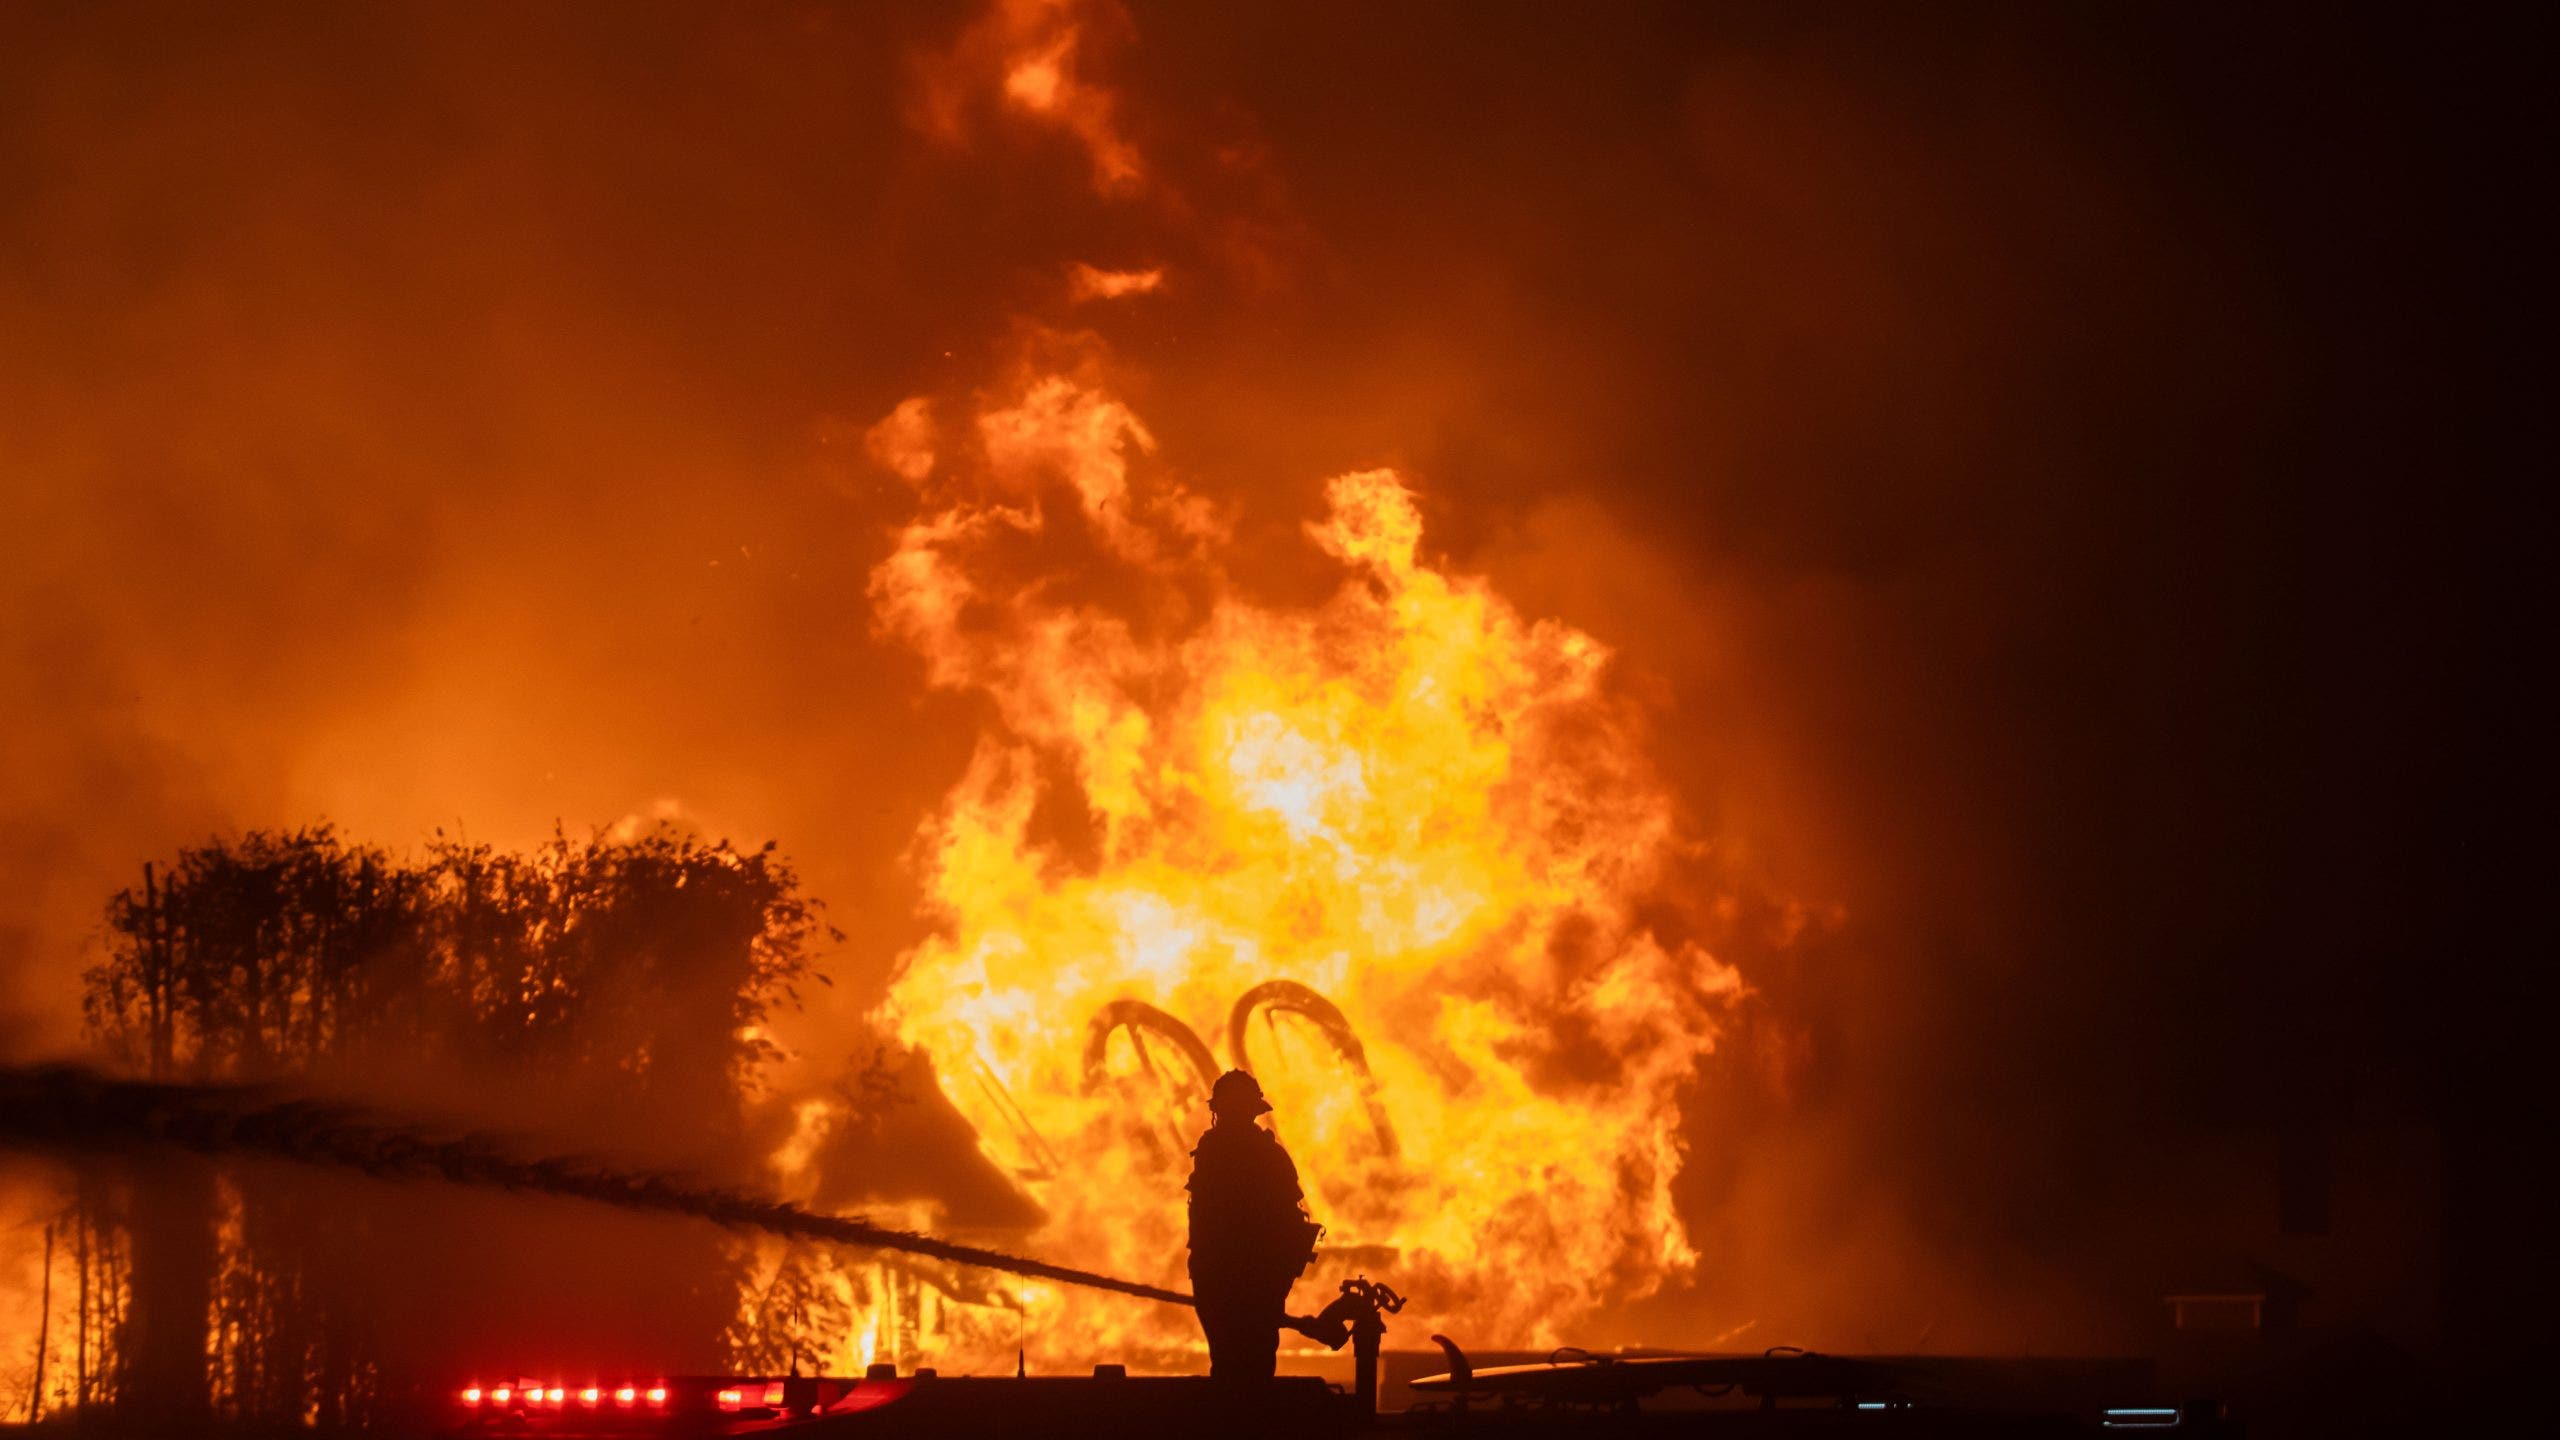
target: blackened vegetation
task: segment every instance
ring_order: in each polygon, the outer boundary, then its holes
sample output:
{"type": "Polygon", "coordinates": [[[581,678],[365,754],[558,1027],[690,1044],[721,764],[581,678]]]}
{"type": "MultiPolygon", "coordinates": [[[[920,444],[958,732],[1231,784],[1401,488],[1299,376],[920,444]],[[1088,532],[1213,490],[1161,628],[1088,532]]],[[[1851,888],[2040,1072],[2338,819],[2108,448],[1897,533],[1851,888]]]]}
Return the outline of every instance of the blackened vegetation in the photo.
{"type": "MultiPolygon", "coordinates": [[[[599,1150],[644,1154],[714,1173],[750,1164],[740,1096],[768,1045],[757,1028],[775,1006],[792,1003],[826,928],[785,859],[665,830],[629,837],[555,838],[523,854],[441,836],[413,858],[347,842],[321,826],[202,845],[109,903],[106,958],[87,973],[87,1026],[110,1058],[158,1083],[303,1083],[331,1092],[435,1102],[445,1114],[508,1114],[522,1128],[558,1129],[599,1150]]],[[[645,1267],[651,1312],[710,1340],[734,1319],[743,1263],[716,1233],[655,1243],[642,1267],[580,1235],[535,1231],[414,1196],[356,1204],[303,1172],[224,1162],[203,1144],[204,1159],[160,1153],[79,1162],[80,1218],[119,1270],[98,1287],[119,1305],[104,1321],[90,1397],[151,1419],[214,1414],[330,1425],[363,1423],[414,1373],[475,1359],[465,1314],[476,1303],[504,1310],[510,1284],[578,1291],[606,1310],[645,1267]]],[[[508,1339],[503,1319],[491,1319],[475,1343],[508,1339]]],[[[592,1328],[605,1344],[616,1334],[609,1316],[592,1328]]]]}

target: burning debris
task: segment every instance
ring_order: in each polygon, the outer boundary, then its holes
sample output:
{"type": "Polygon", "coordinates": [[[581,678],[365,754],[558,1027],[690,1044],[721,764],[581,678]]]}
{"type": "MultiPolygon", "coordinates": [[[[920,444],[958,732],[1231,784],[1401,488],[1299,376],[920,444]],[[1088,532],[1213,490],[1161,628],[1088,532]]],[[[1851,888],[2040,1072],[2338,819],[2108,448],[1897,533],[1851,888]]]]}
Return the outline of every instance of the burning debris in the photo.
{"type": "MultiPolygon", "coordinates": [[[[868,584],[874,626],[977,723],[974,753],[918,840],[925,909],[936,931],[904,956],[884,1012],[899,1038],[927,1054],[987,1151],[1043,1209],[1040,1244],[1168,1282],[1181,1255],[1178,1167],[1219,1069],[1249,1067],[1272,1091],[1283,1141],[1307,1163],[1310,1206],[1339,1237],[1316,1271],[1390,1257],[1429,1322],[1551,1342],[1584,1315],[1679,1279],[1698,1255],[1671,1195],[1683,1158],[1682,1104],[1742,979],[1704,944],[1717,885],[1601,641],[1569,625],[1525,615],[1488,580],[1448,566],[1425,547],[1425,492],[1392,468],[1343,472],[1283,502],[1282,513],[1318,512],[1291,536],[1219,484],[1178,469],[1122,374],[1097,313],[1197,282],[1259,284],[1291,231],[1247,144],[1219,148],[1217,200],[1191,192],[1185,142],[1147,130],[1108,72],[1133,27],[1113,4],[1000,4],[925,61],[912,124],[938,144],[967,149],[1005,125],[1073,144],[1092,164],[1091,200],[1161,242],[1102,265],[1083,253],[1056,256],[1070,283],[1013,316],[993,374],[902,398],[864,432],[868,458],[914,500],[868,584]]],[[[1052,1340],[1101,1359],[1188,1339],[1161,1314],[1086,1307],[1052,1340]]]]}
{"type": "MultiPolygon", "coordinates": [[[[1140,1274],[1161,1273],[1181,1241],[1159,1196],[1217,1063],[1203,1032],[1272,1086],[1290,1148],[1311,1158],[1312,1202],[1341,1235],[1398,1259],[1433,1320],[1549,1339],[1598,1304],[1641,1294],[1682,1273],[1695,1254],[1669,1196],[1678,1169],[1680,1100],[1738,978],[1693,942],[1659,928],[1665,891],[1695,875],[1667,788],[1646,764],[1641,720],[1608,684],[1606,648],[1570,627],[1524,619],[1482,580],[1446,572],[1425,557],[1416,493],[1386,470],[1337,477],[1307,538],[1339,569],[1339,589],[1310,610],[1258,602],[1227,568],[1224,518],[1190,489],[1139,464],[1152,441],[1133,413],[1102,390],[1046,375],[980,413],[975,434],[936,432],[925,508],[872,579],[882,626],[923,654],[933,683],[993,702],[973,763],[926,834],[928,896],[943,931],[912,954],[891,999],[900,1035],[933,1055],[988,1146],[1048,1211],[1047,1243],[1140,1274]],[[1083,598],[1056,567],[1073,563],[1109,576],[1106,598],[1083,598]]],[[[1095,1354],[1125,1350],[1133,1336],[1092,1333],[1095,1354]]]]}

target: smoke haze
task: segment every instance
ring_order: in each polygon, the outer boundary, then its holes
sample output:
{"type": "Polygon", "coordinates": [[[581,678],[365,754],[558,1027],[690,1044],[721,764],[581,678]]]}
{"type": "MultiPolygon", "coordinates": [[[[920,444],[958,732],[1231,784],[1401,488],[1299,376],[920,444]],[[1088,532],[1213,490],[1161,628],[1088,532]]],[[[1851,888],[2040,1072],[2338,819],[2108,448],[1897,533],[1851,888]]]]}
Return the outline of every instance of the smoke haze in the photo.
{"type": "Polygon", "coordinates": [[[2475,572],[2455,351],[2477,292],[2449,284],[2474,176],[2438,153],[2483,118],[2434,103],[2466,57],[2351,28],[2119,10],[1800,16],[1792,6],[1096,6],[1043,125],[991,112],[956,81],[1045,8],[1017,2],[974,22],[941,6],[288,7],[10,6],[0,33],[0,1026],[15,1058],[76,1048],[78,979],[105,897],[180,842],[318,817],[395,848],[443,827],[502,845],[640,816],[783,846],[846,935],[827,991],[785,1036],[811,1075],[833,1075],[922,925],[909,847],[967,761],[978,700],[926,692],[919,659],[875,633],[865,585],[913,504],[872,427],[911,395],[967,395],[1027,351],[1097,332],[1162,464],[1235,508],[1243,576],[1277,601],[1321,593],[1296,541],[1330,474],[1392,463],[1421,491],[1430,545],[1513,600],[1616,646],[1695,824],[1732,865],[1807,905],[1819,939],[1741,964],[1756,997],[1700,1082],[1681,1193],[1702,1275],[1594,1338],[1889,1348],[2122,1346],[2152,1317],[2165,1235],[2219,1216],[2158,1212],[2162,1170],[2252,1176],[2278,1133],[2444,1106],[2452,1022],[2405,977],[2491,943],[2493,878],[2433,849],[2478,781],[2475,660],[2506,571],[2475,572]]]}

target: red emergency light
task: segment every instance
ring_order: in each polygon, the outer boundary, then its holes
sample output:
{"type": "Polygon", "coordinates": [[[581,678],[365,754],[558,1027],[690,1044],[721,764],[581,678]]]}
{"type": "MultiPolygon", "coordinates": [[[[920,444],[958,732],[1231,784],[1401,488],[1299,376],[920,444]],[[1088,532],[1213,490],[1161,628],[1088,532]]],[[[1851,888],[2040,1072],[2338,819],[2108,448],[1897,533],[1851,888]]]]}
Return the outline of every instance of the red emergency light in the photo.
{"type": "Polygon", "coordinates": [[[757,1385],[735,1385],[725,1387],[716,1392],[715,1400],[720,1410],[733,1411],[754,1407],[777,1409],[783,1407],[787,1401],[785,1381],[769,1380],[757,1385]]]}
{"type": "MultiPolygon", "coordinates": [[[[547,1382],[486,1387],[474,1382],[456,1392],[461,1404],[468,1407],[566,1406],[571,1400],[571,1390],[563,1383],[547,1382]]],[[[629,1382],[610,1388],[589,1384],[576,1390],[576,1403],[598,1408],[608,1403],[626,1407],[645,1402],[651,1408],[665,1408],[670,1392],[662,1382],[643,1388],[629,1382]]]]}

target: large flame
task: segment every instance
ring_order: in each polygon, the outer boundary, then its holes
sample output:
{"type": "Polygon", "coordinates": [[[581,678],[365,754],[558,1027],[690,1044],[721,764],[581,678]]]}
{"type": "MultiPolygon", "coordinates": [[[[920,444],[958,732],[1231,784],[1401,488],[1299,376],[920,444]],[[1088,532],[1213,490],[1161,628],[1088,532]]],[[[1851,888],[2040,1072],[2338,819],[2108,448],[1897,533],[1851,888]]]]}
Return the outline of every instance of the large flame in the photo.
{"type": "MultiPolygon", "coordinates": [[[[911,954],[891,1000],[900,1035],[926,1050],[987,1148],[1047,1209],[1038,1252],[1160,1283],[1183,1284],[1185,1150],[1201,1124],[1201,1063],[1255,1070],[1329,1239],[1297,1302],[1320,1305],[1336,1280],[1363,1269],[1415,1293],[1422,1324],[1514,1343],[1546,1343],[1598,1305],[1651,1290],[1695,1260],[1669,1190],[1681,1160],[1679,1093],[1712,1043],[1714,1006],[1737,985],[1733,972],[1695,947],[1661,940],[1643,918],[1686,854],[1634,708],[1610,688],[1608,649],[1574,627],[1524,618],[1485,582],[1429,562],[1412,489],[1387,469],[1337,476],[1305,537],[1340,570],[1331,599],[1301,609],[1256,602],[1227,575],[1223,519],[1185,486],[1140,474],[1154,440],[1127,406],[1085,379],[1033,372],[951,437],[922,399],[904,404],[873,433],[873,454],[926,501],[871,582],[881,626],[925,657],[931,683],[993,702],[973,759],[924,838],[925,883],[942,932],[911,954]]],[[[1193,1336],[1188,1315],[1076,1298],[1042,1334],[1049,1353],[1161,1353],[1193,1336]]]]}

